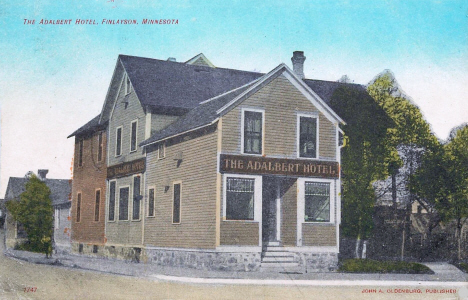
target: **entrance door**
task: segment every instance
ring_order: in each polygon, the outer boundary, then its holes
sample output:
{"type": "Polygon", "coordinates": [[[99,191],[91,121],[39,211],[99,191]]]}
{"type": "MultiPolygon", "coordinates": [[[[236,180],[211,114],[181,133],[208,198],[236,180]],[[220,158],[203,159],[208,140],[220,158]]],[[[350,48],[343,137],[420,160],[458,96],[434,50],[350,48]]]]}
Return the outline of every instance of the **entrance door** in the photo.
{"type": "Polygon", "coordinates": [[[279,218],[278,207],[279,209],[279,185],[280,181],[277,177],[263,176],[263,188],[262,193],[263,197],[262,210],[262,238],[264,246],[271,243],[279,242],[278,238],[279,238],[278,226],[279,218]]]}

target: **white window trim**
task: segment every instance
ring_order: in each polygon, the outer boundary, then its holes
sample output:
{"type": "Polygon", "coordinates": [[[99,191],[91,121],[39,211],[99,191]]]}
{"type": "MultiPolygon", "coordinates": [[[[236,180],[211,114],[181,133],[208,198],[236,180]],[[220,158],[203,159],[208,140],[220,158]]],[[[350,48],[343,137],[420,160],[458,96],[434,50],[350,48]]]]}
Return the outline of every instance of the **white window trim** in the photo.
{"type": "Polygon", "coordinates": [[[297,197],[297,246],[302,246],[302,227],[304,223],[308,224],[312,224],[325,225],[335,224],[335,203],[336,199],[335,190],[335,179],[311,178],[298,178],[297,183],[298,187],[297,188],[298,192],[297,197]],[[305,222],[305,182],[309,182],[330,183],[330,222],[305,222]]]}
{"type": "Polygon", "coordinates": [[[119,221],[126,222],[130,220],[130,209],[131,205],[129,204],[133,203],[130,201],[130,197],[132,197],[131,191],[132,192],[130,185],[125,185],[123,186],[119,186],[119,187],[115,189],[118,190],[118,199],[116,207],[118,207],[117,210],[118,214],[117,215],[117,220],[119,221]],[[121,220],[120,217],[120,193],[121,189],[124,189],[127,188],[129,189],[129,197],[127,205],[127,219],[125,220],[121,220]]]}
{"type": "Polygon", "coordinates": [[[122,155],[123,136],[123,126],[117,126],[115,132],[115,157],[118,157],[122,155]],[[117,145],[118,129],[121,129],[121,133],[120,150],[120,154],[117,154],[117,145]]]}
{"type": "Polygon", "coordinates": [[[117,206],[118,208],[117,189],[118,191],[117,184],[117,180],[113,179],[115,180],[109,180],[108,182],[108,186],[107,188],[108,192],[106,196],[106,212],[105,221],[108,222],[116,222],[118,216],[116,216],[117,206]],[[111,196],[110,191],[110,187],[112,182],[115,182],[115,188],[116,186],[114,197],[115,201],[114,206],[114,218],[113,220],[109,220],[110,196],[111,196]]]}
{"type": "Polygon", "coordinates": [[[319,114],[317,113],[297,113],[296,137],[297,153],[297,158],[313,160],[319,160],[319,114]],[[316,156],[315,158],[305,157],[300,156],[300,118],[302,117],[311,118],[315,118],[316,120],[316,156]]]}
{"type": "Polygon", "coordinates": [[[264,146],[265,142],[265,111],[264,109],[252,108],[245,108],[245,107],[241,109],[241,153],[247,155],[259,156],[263,156],[265,151],[264,146]],[[260,154],[252,153],[245,153],[244,150],[244,137],[245,117],[245,113],[246,111],[253,112],[258,112],[262,113],[262,139],[261,146],[262,150],[260,154]]]}
{"type": "Polygon", "coordinates": [[[127,73],[126,73],[124,77],[125,94],[126,95],[130,94],[132,91],[132,85],[127,73]],[[128,80],[128,84],[127,82],[128,80]]]}
{"type": "Polygon", "coordinates": [[[101,208],[102,204],[102,192],[101,188],[97,188],[99,189],[95,189],[94,198],[94,208],[93,222],[100,222],[102,217],[100,213],[101,208]],[[96,212],[96,194],[98,190],[100,192],[99,197],[99,217],[97,221],[95,220],[96,212]]]}
{"type": "Polygon", "coordinates": [[[259,223],[259,246],[263,245],[262,244],[262,183],[262,176],[252,175],[245,175],[229,173],[225,173],[223,176],[223,209],[222,222],[244,222],[246,223],[257,222],[259,223]],[[254,192],[254,220],[226,220],[226,205],[227,181],[227,177],[243,178],[254,179],[254,185],[255,183],[254,192]]]}
{"type": "Polygon", "coordinates": [[[133,218],[133,213],[134,189],[134,178],[138,176],[140,177],[140,195],[143,195],[141,194],[142,186],[142,179],[143,177],[141,173],[139,174],[134,174],[132,177],[131,197],[131,205],[129,205],[131,208],[131,212],[130,214],[132,218],[131,217],[131,221],[141,221],[142,217],[142,203],[143,197],[140,201],[140,211],[138,220],[133,218]]]}
{"type": "Polygon", "coordinates": [[[182,181],[173,181],[172,186],[173,187],[172,192],[172,203],[171,222],[173,225],[177,225],[181,224],[182,208],[182,181]],[[179,212],[179,221],[178,223],[174,223],[174,187],[176,184],[180,184],[180,193],[179,212]]]}
{"type": "Polygon", "coordinates": [[[147,196],[148,194],[148,213],[147,217],[154,218],[155,218],[156,214],[156,189],[154,185],[152,186],[148,186],[147,191],[148,191],[147,196]],[[154,193],[154,200],[153,215],[149,215],[149,211],[150,195],[150,190],[153,189],[154,193]]]}
{"type": "Polygon", "coordinates": [[[166,145],[165,141],[164,141],[159,144],[158,145],[158,155],[157,153],[158,160],[160,159],[164,159],[166,156],[166,145]],[[160,154],[160,148],[162,144],[163,152],[164,152],[162,157],[160,154]]]}
{"type": "Polygon", "coordinates": [[[129,152],[132,153],[137,151],[138,147],[138,119],[134,119],[136,120],[131,121],[130,126],[130,142],[129,152]],[[132,126],[135,122],[136,124],[135,139],[136,143],[135,144],[135,150],[132,150],[132,126]]]}

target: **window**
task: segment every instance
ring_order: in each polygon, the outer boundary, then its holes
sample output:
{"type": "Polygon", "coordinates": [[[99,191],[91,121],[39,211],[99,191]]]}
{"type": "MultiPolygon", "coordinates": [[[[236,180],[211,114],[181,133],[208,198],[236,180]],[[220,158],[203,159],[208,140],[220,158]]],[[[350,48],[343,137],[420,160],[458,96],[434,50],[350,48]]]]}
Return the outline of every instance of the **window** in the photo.
{"type": "Polygon", "coordinates": [[[79,159],[78,161],[80,168],[83,164],[83,143],[84,143],[83,139],[80,139],[79,142],[79,159]]]}
{"type": "Polygon", "coordinates": [[[131,93],[132,89],[132,86],[129,78],[127,74],[125,76],[125,93],[127,94],[131,93]]]}
{"type": "Polygon", "coordinates": [[[165,157],[165,143],[163,142],[158,145],[158,158],[161,159],[165,157]]]}
{"type": "Polygon", "coordinates": [[[101,190],[96,190],[95,195],[95,214],[94,219],[95,221],[99,221],[99,212],[100,206],[101,190]]]}
{"type": "Polygon", "coordinates": [[[80,222],[81,220],[81,202],[82,198],[81,193],[78,193],[77,198],[77,205],[76,218],[76,222],[80,222]]]}
{"type": "Polygon", "coordinates": [[[305,215],[304,220],[307,222],[330,222],[330,183],[314,182],[305,182],[305,215]]]}
{"type": "Polygon", "coordinates": [[[174,190],[173,193],[173,218],[172,222],[177,224],[180,223],[181,211],[181,184],[179,183],[173,185],[174,190]]]}
{"type": "Polygon", "coordinates": [[[300,157],[311,158],[317,158],[317,118],[315,117],[299,116],[299,131],[298,135],[299,141],[298,140],[299,146],[298,152],[300,157]]]}
{"type": "Polygon", "coordinates": [[[108,217],[109,221],[114,221],[115,219],[115,210],[116,192],[116,183],[115,181],[111,181],[109,187],[109,208],[108,217]]]}
{"type": "Polygon", "coordinates": [[[120,188],[119,197],[119,220],[128,220],[128,212],[129,192],[129,188],[127,187],[123,188],[120,188]]]}
{"type": "Polygon", "coordinates": [[[101,131],[98,135],[98,152],[97,159],[98,161],[102,161],[103,151],[103,134],[101,131]]]}
{"type": "Polygon", "coordinates": [[[141,196],[141,177],[142,176],[138,175],[133,177],[133,220],[139,220],[140,218],[140,201],[142,197],[141,196]]]}
{"type": "Polygon", "coordinates": [[[243,113],[243,127],[242,131],[243,135],[243,152],[250,154],[262,154],[262,142],[263,112],[259,111],[254,111],[244,110],[243,113]]]}
{"type": "Polygon", "coordinates": [[[149,197],[148,202],[148,216],[153,216],[155,215],[154,211],[155,205],[155,190],[156,189],[152,188],[150,189],[149,190],[149,194],[148,192],[149,197]]]}
{"type": "Polygon", "coordinates": [[[118,127],[116,130],[116,150],[115,154],[116,156],[120,156],[121,155],[122,145],[122,127],[118,127]]]}
{"type": "Polygon", "coordinates": [[[136,151],[137,147],[137,120],[136,120],[131,123],[131,139],[130,152],[136,151]]]}
{"type": "Polygon", "coordinates": [[[254,213],[255,179],[247,178],[239,178],[229,177],[226,181],[226,220],[254,220],[254,213]]]}

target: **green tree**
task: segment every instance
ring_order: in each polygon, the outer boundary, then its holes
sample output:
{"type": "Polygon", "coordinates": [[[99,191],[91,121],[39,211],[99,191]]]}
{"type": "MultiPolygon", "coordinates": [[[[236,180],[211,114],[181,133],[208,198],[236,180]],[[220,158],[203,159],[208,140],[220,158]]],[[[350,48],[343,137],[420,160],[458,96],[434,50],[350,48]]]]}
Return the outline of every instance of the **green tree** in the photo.
{"type": "Polygon", "coordinates": [[[53,218],[53,209],[50,197],[51,192],[47,185],[33,174],[30,176],[29,180],[26,184],[25,190],[20,196],[19,200],[11,200],[6,203],[7,209],[15,220],[23,225],[28,237],[28,241],[32,250],[45,253],[47,258],[51,254],[52,250],[53,218]]]}
{"type": "Polygon", "coordinates": [[[359,250],[361,246],[361,241],[365,240],[371,235],[373,223],[372,216],[375,199],[372,183],[387,176],[387,158],[389,154],[385,145],[387,130],[392,126],[392,122],[384,112],[367,93],[364,88],[357,86],[351,88],[346,86],[339,87],[333,94],[330,105],[347,123],[343,128],[345,142],[342,151],[342,224],[341,229],[344,236],[356,239],[356,258],[360,257],[359,250]]]}
{"type": "Polygon", "coordinates": [[[462,260],[462,253],[461,244],[462,240],[461,231],[468,218],[468,125],[465,124],[453,129],[446,143],[440,147],[435,151],[428,152],[423,158],[423,162],[421,167],[414,176],[412,188],[414,192],[431,202],[435,207],[444,223],[450,223],[455,222],[455,236],[458,244],[457,255],[458,260],[462,260]]]}

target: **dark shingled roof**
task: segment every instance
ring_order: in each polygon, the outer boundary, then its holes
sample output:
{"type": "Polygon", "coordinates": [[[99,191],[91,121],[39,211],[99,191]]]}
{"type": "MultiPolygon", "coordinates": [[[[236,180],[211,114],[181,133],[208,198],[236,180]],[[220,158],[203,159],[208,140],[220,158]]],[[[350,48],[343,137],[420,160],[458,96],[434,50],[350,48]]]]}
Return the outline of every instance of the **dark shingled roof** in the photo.
{"type": "Polygon", "coordinates": [[[143,107],[181,108],[186,109],[191,109],[199,105],[200,102],[214,97],[244,85],[264,75],[260,73],[221,68],[214,68],[169,61],[131,56],[121,55],[119,57],[129,77],[135,92],[143,107]]]}
{"type": "Polygon", "coordinates": [[[99,115],[95,117],[90,121],[78,129],[67,137],[68,138],[75,136],[88,134],[96,131],[102,128],[105,128],[105,124],[99,124],[99,121],[100,115],[99,115]]]}
{"type": "Polygon", "coordinates": [[[141,145],[147,145],[165,138],[172,136],[197,128],[210,124],[213,121],[218,117],[217,111],[222,107],[241,94],[250,87],[255,81],[254,81],[249,84],[211,100],[205,102],[190,111],[185,115],[176,121],[160,131],[155,133],[151,137],[140,144],[141,145]]]}
{"type": "Polygon", "coordinates": [[[331,99],[333,94],[337,88],[345,86],[358,89],[365,90],[365,87],[359,84],[343,83],[339,82],[325,81],[321,80],[303,79],[304,83],[312,89],[326,104],[330,106],[331,99]]]}
{"type": "MultiPolygon", "coordinates": [[[[70,201],[71,185],[71,180],[63,179],[47,179],[47,177],[44,181],[51,191],[51,195],[52,205],[57,205],[67,203],[70,201]]],[[[22,177],[10,177],[7,187],[5,198],[6,201],[14,199],[19,199],[21,193],[25,192],[25,186],[29,179],[22,177]]]]}

